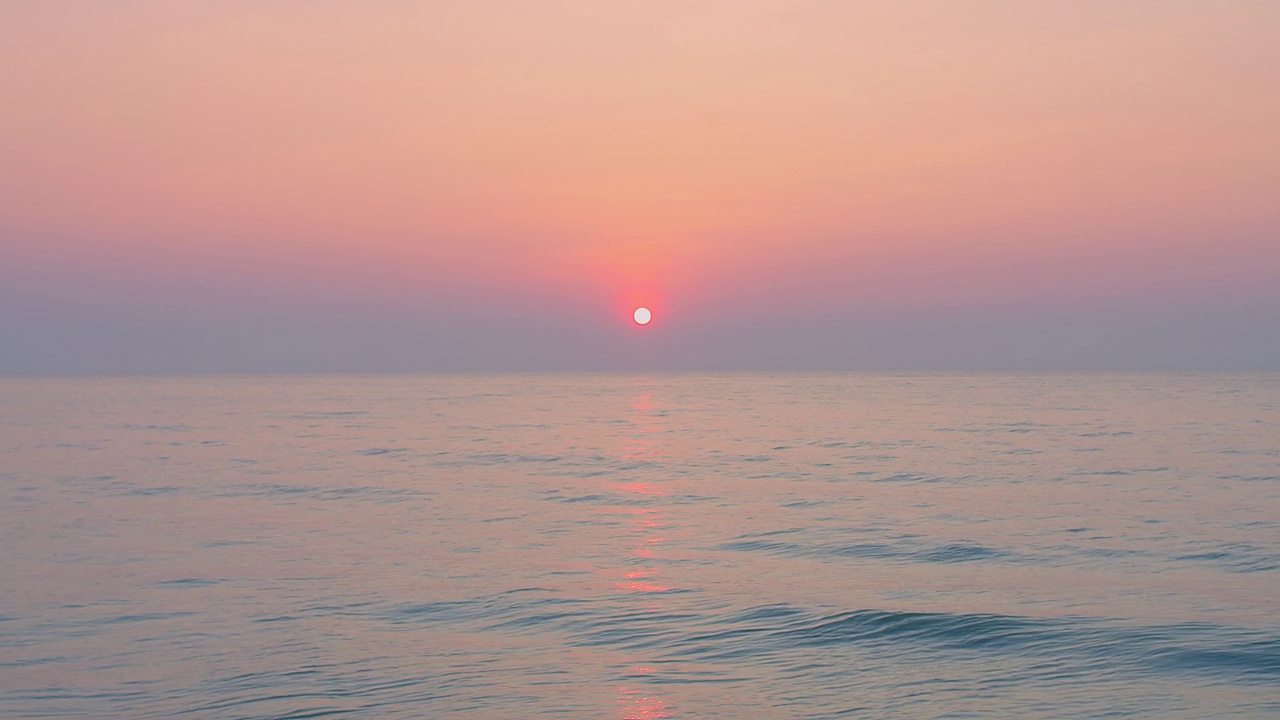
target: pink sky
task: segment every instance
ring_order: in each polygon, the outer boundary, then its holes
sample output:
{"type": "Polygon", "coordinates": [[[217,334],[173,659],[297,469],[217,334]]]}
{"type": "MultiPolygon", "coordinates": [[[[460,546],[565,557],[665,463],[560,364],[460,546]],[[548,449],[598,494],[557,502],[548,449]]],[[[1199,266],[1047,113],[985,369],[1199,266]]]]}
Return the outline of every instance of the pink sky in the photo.
{"type": "MultiPolygon", "coordinates": [[[[1135,312],[1132,323],[1169,322],[1203,311],[1238,319],[1280,310],[1280,4],[1268,1],[814,2],[747,0],[695,2],[139,1],[18,1],[0,9],[0,324],[31,336],[27,349],[0,354],[0,372],[57,369],[56,354],[101,349],[67,340],[82,325],[163,323],[142,335],[177,358],[190,332],[288,336],[291,327],[339,316],[352,323],[444,338],[458,322],[501,339],[513,324],[567,326],[603,368],[637,352],[625,322],[634,304],[652,304],[662,325],[697,336],[759,316],[810,328],[816,337],[859,332],[839,320],[853,316],[874,324],[915,318],[926,335],[940,317],[980,324],[1034,310],[1078,329],[1094,318],[1135,312]]],[[[1280,364],[1280,348],[1270,344],[1221,361],[1226,365],[1280,364]]],[[[814,341],[815,367],[866,365],[814,341]]],[[[227,369],[287,366],[245,352],[227,357],[227,369]]],[[[677,337],[669,337],[666,352],[644,350],[657,365],[681,366],[677,337]]],[[[128,347],[103,355],[102,370],[130,369],[128,347]]],[[[343,345],[343,332],[333,328],[316,353],[343,345]]],[[[1243,322],[1239,332],[1251,337],[1280,327],[1243,322]]],[[[937,366],[970,364],[938,347],[937,366]]],[[[418,368],[409,355],[384,364],[418,368]]],[[[1188,327],[1186,343],[1209,343],[1188,327]]],[[[476,357],[499,351],[481,342],[476,357]]]]}

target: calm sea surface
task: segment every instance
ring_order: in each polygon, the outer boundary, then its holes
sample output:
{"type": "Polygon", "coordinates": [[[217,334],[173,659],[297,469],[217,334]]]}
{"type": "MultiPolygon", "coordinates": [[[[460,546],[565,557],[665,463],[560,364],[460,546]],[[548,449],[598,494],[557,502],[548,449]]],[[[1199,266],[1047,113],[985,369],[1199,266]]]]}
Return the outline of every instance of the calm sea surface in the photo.
{"type": "Polygon", "coordinates": [[[592,718],[1280,718],[1280,374],[872,375],[685,375],[369,376],[0,380],[0,716],[7,718],[592,718]]]}

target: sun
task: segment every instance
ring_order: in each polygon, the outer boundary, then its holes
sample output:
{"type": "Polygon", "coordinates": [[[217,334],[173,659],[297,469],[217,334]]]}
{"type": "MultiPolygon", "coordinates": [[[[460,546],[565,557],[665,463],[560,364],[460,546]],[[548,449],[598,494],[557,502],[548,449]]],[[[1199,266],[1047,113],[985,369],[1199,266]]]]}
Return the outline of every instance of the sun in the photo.
{"type": "Polygon", "coordinates": [[[652,319],[652,313],[647,307],[639,307],[634,310],[633,317],[634,321],[639,325],[646,325],[650,323],[652,319]]]}

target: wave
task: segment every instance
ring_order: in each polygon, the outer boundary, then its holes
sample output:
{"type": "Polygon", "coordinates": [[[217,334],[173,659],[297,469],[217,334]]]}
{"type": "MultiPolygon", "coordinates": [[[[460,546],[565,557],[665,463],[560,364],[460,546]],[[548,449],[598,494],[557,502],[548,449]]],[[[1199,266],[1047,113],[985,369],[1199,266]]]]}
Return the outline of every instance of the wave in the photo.
{"type": "Polygon", "coordinates": [[[964,542],[934,545],[924,545],[902,542],[821,543],[812,545],[792,542],[761,539],[765,535],[719,544],[716,549],[726,551],[764,552],[796,557],[837,558],[862,558],[921,563],[950,563],[971,562],[996,559],[1007,560],[1018,558],[1016,553],[975,543],[964,542]]]}
{"type": "Polygon", "coordinates": [[[870,652],[881,659],[908,664],[1004,657],[1010,673],[1041,679],[1083,678],[1105,672],[1157,675],[1183,673],[1230,682],[1274,682],[1280,680],[1280,635],[1268,631],[1213,623],[1146,624],[1134,619],[1074,617],[1048,618],[1003,614],[928,612],[876,609],[830,611],[785,604],[764,605],[735,610],[727,606],[693,609],[696,604],[659,611],[644,605],[572,598],[540,588],[527,588],[466,600],[402,606],[378,615],[394,625],[447,623],[481,632],[522,633],[553,633],[568,645],[599,646],[646,652],[659,661],[794,663],[813,660],[815,648],[825,653],[870,652]]]}

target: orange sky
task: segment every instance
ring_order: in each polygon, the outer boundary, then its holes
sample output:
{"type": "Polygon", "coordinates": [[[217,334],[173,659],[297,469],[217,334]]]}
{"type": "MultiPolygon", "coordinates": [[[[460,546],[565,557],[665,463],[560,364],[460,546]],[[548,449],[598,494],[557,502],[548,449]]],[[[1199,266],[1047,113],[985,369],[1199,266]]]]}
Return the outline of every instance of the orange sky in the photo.
{"type": "Polygon", "coordinates": [[[281,285],[323,285],[356,304],[517,295],[523,304],[566,303],[591,316],[645,299],[692,318],[753,306],[804,313],[813,308],[975,304],[1265,293],[1280,277],[1280,6],[1269,1],[817,2],[749,0],[695,2],[147,1],[98,2],[7,2],[0,10],[0,246],[26,278],[46,278],[41,293],[90,273],[97,283],[152,287],[151,302],[273,293],[281,285]]]}

